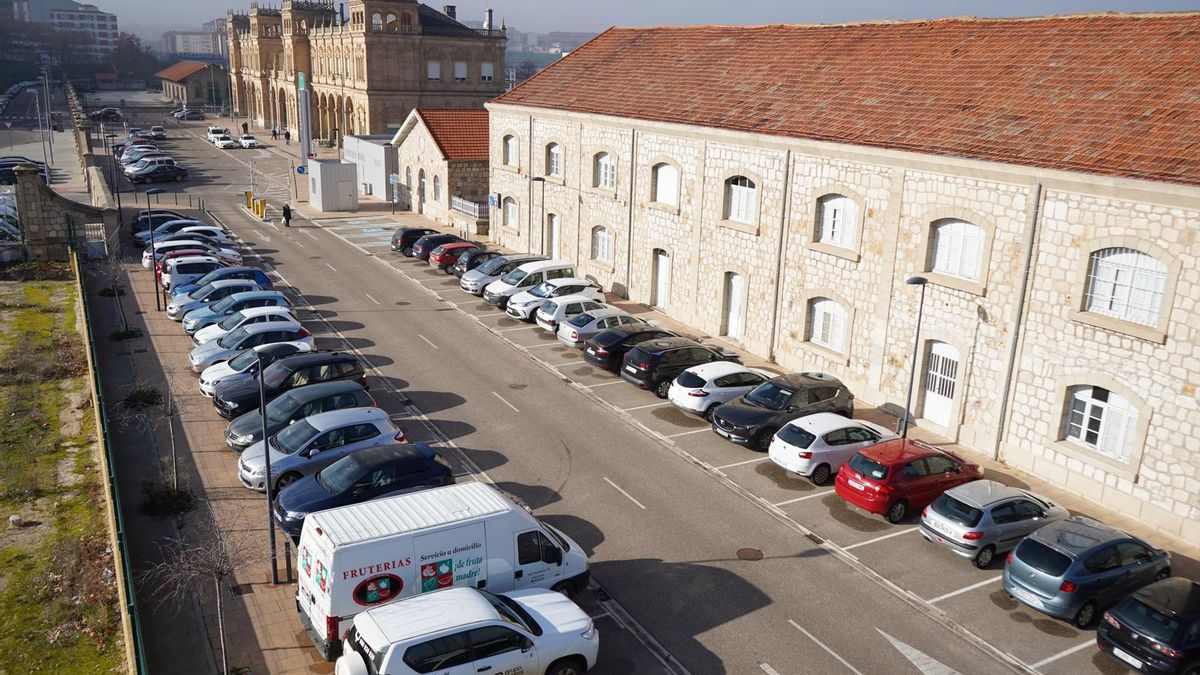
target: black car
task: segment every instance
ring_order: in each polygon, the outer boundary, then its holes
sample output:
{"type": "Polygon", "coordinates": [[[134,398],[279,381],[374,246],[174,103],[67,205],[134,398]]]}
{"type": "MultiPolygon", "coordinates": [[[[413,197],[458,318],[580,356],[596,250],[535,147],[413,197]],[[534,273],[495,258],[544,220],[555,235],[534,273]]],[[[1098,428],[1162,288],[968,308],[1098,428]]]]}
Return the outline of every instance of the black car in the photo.
{"type": "Polygon", "coordinates": [[[188,174],[186,170],[180,166],[164,164],[150,167],[145,170],[139,170],[127,176],[131,183],[145,183],[169,181],[181,182],[187,178],[188,174]]]}
{"type": "Polygon", "coordinates": [[[466,272],[474,269],[485,262],[503,254],[496,251],[479,248],[466,250],[462,253],[451,268],[451,272],[458,278],[461,278],[466,272]]]}
{"type": "Polygon", "coordinates": [[[681,337],[687,339],[694,343],[700,342],[698,338],[688,336],[650,324],[640,324],[611,329],[598,334],[584,342],[583,357],[589,364],[613,372],[620,371],[626,353],[640,343],[655,339],[681,337]]]}
{"type": "Polygon", "coordinates": [[[411,256],[424,261],[428,261],[430,255],[434,249],[443,244],[460,241],[466,241],[457,235],[449,234],[434,233],[425,235],[419,239],[413,244],[411,256]]]}
{"type": "Polygon", "coordinates": [[[1097,645],[1101,651],[1127,668],[1149,673],[1193,675],[1200,671],[1200,583],[1177,577],[1155,582],[1132,593],[1104,614],[1097,630],[1097,645]]]}
{"type": "Polygon", "coordinates": [[[635,346],[626,353],[620,373],[622,378],[640,388],[651,390],[660,398],[665,398],[674,379],[687,368],[715,361],[731,361],[740,363],[741,359],[736,353],[717,347],[700,344],[691,339],[682,337],[668,337],[644,341],[635,346]]]}
{"type": "Polygon", "coordinates": [[[174,211],[162,210],[155,210],[150,213],[144,212],[130,223],[130,233],[133,234],[149,230],[152,224],[156,227],[170,221],[175,220],[186,219],[187,217],[174,211]]]}
{"type": "Polygon", "coordinates": [[[199,110],[188,110],[179,115],[179,119],[192,121],[197,120],[205,120],[205,114],[199,110]]]}
{"type": "Polygon", "coordinates": [[[391,249],[396,252],[400,252],[407,257],[411,257],[413,246],[417,240],[429,234],[435,234],[439,231],[431,228],[417,227],[403,227],[396,230],[393,234],[391,241],[391,249]]]}
{"type": "Polygon", "coordinates": [[[299,479],[281,490],[272,508],[275,519],[282,529],[294,539],[299,539],[306,514],[416,490],[453,484],[454,478],[450,466],[427,443],[382,445],[360,450],[338,460],[316,473],[299,479]]]}
{"type": "MultiPolygon", "coordinates": [[[[352,380],[367,388],[365,372],[358,358],[354,355],[340,352],[313,352],[284,358],[266,368],[261,375],[264,387],[266,401],[270,402],[287,391],[303,386],[323,382],[339,380],[352,380]]],[[[224,419],[231,419],[252,410],[257,410],[260,402],[258,377],[231,382],[226,385],[218,385],[214,393],[213,406],[224,419]]]]}
{"type": "MultiPolygon", "coordinates": [[[[376,402],[360,383],[354,381],[340,380],[298,387],[279,396],[266,405],[268,437],[296,421],[319,413],[348,408],[376,406],[376,402]]],[[[239,453],[262,438],[262,419],[258,409],[243,414],[229,423],[224,439],[229,448],[239,453]]]]}
{"type": "Polygon", "coordinates": [[[808,372],[783,375],[769,380],[742,396],[718,407],[711,416],[712,428],[717,434],[737,444],[750,446],[766,452],[776,431],[789,421],[807,415],[820,412],[834,412],[849,418],[853,413],[854,396],[836,377],[822,373],[808,372]]]}

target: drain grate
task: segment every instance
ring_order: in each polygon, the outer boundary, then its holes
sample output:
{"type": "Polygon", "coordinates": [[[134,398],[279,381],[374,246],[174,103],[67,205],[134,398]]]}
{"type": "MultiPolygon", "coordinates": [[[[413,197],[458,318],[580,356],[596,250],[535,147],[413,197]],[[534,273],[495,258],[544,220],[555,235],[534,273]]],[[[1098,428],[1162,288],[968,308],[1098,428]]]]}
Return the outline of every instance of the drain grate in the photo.
{"type": "Polygon", "coordinates": [[[815,544],[821,547],[824,543],[824,539],[816,534],[810,532],[805,534],[806,539],[807,538],[815,544]]]}
{"type": "Polygon", "coordinates": [[[231,591],[234,596],[240,596],[250,594],[254,592],[254,587],[250,584],[239,584],[232,587],[231,591]]]}
{"type": "Polygon", "coordinates": [[[740,560],[749,561],[760,561],[764,558],[764,554],[760,549],[752,548],[742,548],[737,550],[736,555],[740,560]]]}

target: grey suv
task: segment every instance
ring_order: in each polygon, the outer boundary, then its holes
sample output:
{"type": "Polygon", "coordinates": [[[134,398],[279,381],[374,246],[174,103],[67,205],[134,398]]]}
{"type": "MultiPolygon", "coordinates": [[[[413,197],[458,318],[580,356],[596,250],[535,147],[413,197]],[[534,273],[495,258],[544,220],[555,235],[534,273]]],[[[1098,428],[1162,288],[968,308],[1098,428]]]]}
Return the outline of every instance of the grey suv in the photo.
{"type": "Polygon", "coordinates": [[[1044,497],[987,479],[974,481],[952,488],[941,495],[923,512],[920,523],[921,533],[926,540],[943,545],[958,555],[971,558],[973,564],[980,569],[988,567],[996,555],[1012,549],[1022,538],[1046,525],[1069,517],[1069,511],[1044,497]]]}
{"type": "Polygon", "coordinates": [[[794,419],[817,412],[834,412],[851,419],[854,408],[854,396],[842,382],[831,375],[817,372],[805,372],[778,376],[758,386],[746,394],[718,407],[711,416],[713,432],[734,443],[748,446],[764,452],[768,451],[774,435],[782,426],[794,419]]]}
{"type": "Polygon", "coordinates": [[[496,257],[463,274],[460,278],[460,289],[477,296],[482,296],[487,285],[523,264],[536,261],[547,260],[547,257],[529,253],[511,254],[496,257]]]}
{"type": "Polygon", "coordinates": [[[1140,587],[1170,576],[1170,556],[1166,551],[1160,550],[1141,540],[1089,518],[1075,516],[1046,526],[1023,539],[1009,555],[1004,565],[1003,582],[1005,591],[1023,604],[1049,615],[1069,620],[1081,629],[1090,626],[1101,611],[1140,587]]]}

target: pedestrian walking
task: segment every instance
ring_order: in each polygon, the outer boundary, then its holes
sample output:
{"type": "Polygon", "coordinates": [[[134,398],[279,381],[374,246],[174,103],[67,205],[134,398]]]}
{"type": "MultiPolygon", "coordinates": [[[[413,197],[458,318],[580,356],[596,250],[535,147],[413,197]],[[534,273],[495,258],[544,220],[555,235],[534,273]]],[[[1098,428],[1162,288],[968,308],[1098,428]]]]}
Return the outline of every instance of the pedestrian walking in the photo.
{"type": "Polygon", "coordinates": [[[273,126],[272,129],[272,139],[274,140],[278,140],[279,134],[278,126],[273,126]]]}
{"type": "Polygon", "coordinates": [[[291,138],[290,130],[285,130],[284,133],[285,144],[290,145],[290,136],[291,138]]]}
{"type": "Polygon", "coordinates": [[[282,217],[283,223],[285,227],[290,227],[290,221],[292,217],[292,212],[289,205],[285,203],[282,208],[282,217]]]}
{"type": "Polygon", "coordinates": [[[248,125],[245,121],[241,125],[243,135],[247,135],[248,133],[248,125]]]}

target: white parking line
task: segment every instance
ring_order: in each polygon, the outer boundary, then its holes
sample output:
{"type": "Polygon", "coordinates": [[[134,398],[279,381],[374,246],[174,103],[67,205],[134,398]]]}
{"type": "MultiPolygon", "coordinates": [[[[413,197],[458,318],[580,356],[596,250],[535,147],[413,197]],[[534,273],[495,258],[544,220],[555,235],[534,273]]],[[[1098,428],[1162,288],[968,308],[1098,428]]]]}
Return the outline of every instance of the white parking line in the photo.
{"type": "Polygon", "coordinates": [[[827,489],[803,496],[775,503],[772,505],[777,507],[824,496],[835,491],[832,489],[827,489]]]}
{"type": "Polygon", "coordinates": [[[991,578],[962,588],[927,600],[931,604],[939,602],[956,596],[988,585],[1000,580],[1002,576],[1001,574],[991,578]]]}
{"type": "Polygon", "coordinates": [[[304,234],[315,240],[319,240],[317,236],[313,234],[306,229],[301,229],[300,231],[304,234]]]}
{"type": "Polygon", "coordinates": [[[627,492],[607,477],[603,477],[604,480],[638,506],[644,510],[647,508],[627,492]]]}
{"type": "Polygon", "coordinates": [[[1064,650],[1056,654],[1030,665],[1030,667],[1036,670],[1062,658],[1094,646],[1096,642],[1095,638],[1074,647],[1064,650]]]}
{"type": "Polygon", "coordinates": [[[656,403],[643,405],[627,408],[621,409],[626,412],[627,412],[650,408],[665,406],[672,404],[669,402],[660,402],[656,403]]]}
{"type": "Polygon", "coordinates": [[[435,349],[439,348],[427,338],[424,336],[420,334],[417,335],[428,344],[435,349]]]}
{"type": "Polygon", "coordinates": [[[338,270],[328,263],[325,263],[327,267],[336,273],[338,270]]]}
{"type": "MultiPolygon", "coordinates": [[[[423,284],[427,282],[434,282],[441,283],[446,281],[446,278],[442,277],[443,278],[433,277],[425,279],[417,279],[409,277],[418,283],[423,284]]],[[[456,287],[457,290],[461,290],[461,288],[456,287]]]]}
{"type": "Polygon", "coordinates": [[[763,457],[741,461],[725,465],[714,467],[718,470],[722,470],[739,466],[766,461],[770,458],[768,457],[763,457]]]}
{"type": "Polygon", "coordinates": [[[366,297],[374,303],[378,305],[381,304],[381,303],[370,295],[371,294],[364,293],[365,297],[366,297]]]}
{"type": "Polygon", "coordinates": [[[665,438],[672,438],[699,433],[712,430],[708,427],[703,427],[703,428],[672,434],[662,436],[665,438]]]}
{"type": "Polygon", "coordinates": [[[598,384],[586,385],[587,388],[594,388],[616,384],[623,382],[623,379],[617,379],[612,381],[599,383],[598,384]]]}
{"type": "Polygon", "coordinates": [[[874,538],[866,541],[851,545],[842,547],[846,551],[852,550],[860,547],[905,534],[918,530],[919,528],[914,526],[874,538]]]}
{"type": "Polygon", "coordinates": [[[564,367],[584,364],[588,362],[581,360],[577,361],[560,364],[554,364],[554,367],[564,367]]]}
{"type": "Polygon", "coordinates": [[[504,329],[498,329],[498,332],[504,333],[509,332],[520,330],[528,330],[537,327],[533,325],[529,325],[527,326],[522,326],[504,329]]]}
{"type": "Polygon", "coordinates": [[[766,663],[760,663],[759,665],[761,670],[768,675],[780,675],[776,670],[766,663]]]}
{"type": "Polygon", "coordinates": [[[515,412],[520,413],[519,409],[517,408],[511,403],[505,399],[500,395],[497,392],[493,391],[493,395],[502,402],[509,407],[515,412]]]}
{"type": "Polygon", "coordinates": [[[862,675],[862,673],[838,654],[819,640],[813,635],[793,620],[789,619],[788,623],[801,632],[817,645],[847,668],[851,672],[857,675],[862,675]]]}
{"type": "Polygon", "coordinates": [[[524,349],[531,349],[544,347],[551,346],[560,346],[560,343],[556,341],[552,342],[548,342],[540,344],[528,346],[524,347],[524,349]]]}
{"type": "Polygon", "coordinates": [[[301,242],[293,240],[293,243],[297,246],[301,248],[305,248],[305,247],[301,242]]]}

